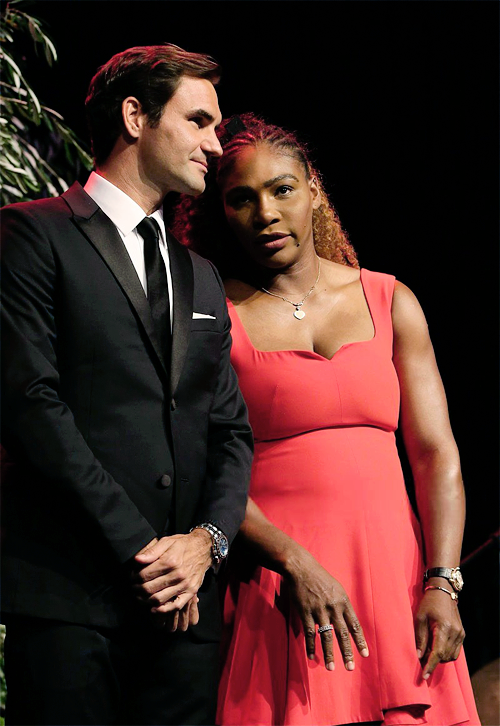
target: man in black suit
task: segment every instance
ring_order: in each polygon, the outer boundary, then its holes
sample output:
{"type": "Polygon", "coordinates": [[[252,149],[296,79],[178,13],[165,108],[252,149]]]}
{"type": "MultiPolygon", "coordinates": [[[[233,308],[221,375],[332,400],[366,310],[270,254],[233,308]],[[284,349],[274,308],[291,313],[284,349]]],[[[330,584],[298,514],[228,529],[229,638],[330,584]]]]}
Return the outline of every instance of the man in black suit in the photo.
{"type": "Polygon", "coordinates": [[[84,189],[76,183],[62,197],[12,205],[2,210],[3,320],[3,446],[8,456],[3,491],[3,614],[6,630],[7,724],[213,724],[218,670],[219,615],[215,574],[244,516],[251,459],[252,439],[245,408],[230,361],[230,325],[221,281],[212,265],[180,245],[165,229],[161,203],[168,192],[201,194],[210,157],[223,153],[214,130],[221,119],[215,89],[220,69],[212,59],[169,45],[132,48],[113,57],[92,79],[86,104],[96,166],[84,189]]]}

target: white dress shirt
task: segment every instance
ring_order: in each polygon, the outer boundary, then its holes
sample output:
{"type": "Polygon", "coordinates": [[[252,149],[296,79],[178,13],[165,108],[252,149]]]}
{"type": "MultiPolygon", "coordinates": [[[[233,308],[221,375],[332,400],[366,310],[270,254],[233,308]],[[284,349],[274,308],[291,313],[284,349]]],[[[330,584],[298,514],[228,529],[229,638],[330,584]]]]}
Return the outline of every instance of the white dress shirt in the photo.
{"type": "MultiPolygon", "coordinates": [[[[90,176],[84,187],[85,192],[90,196],[115,225],[129,255],[147,296],[147,283],[144,256],[144,240],[135,227],[147,216],[143,210],[135,201],[119,188],[95,172],[91,172],[90,176]]],[[[150,217],[158,223],[160,230],[160,251],[165,265],[170,305],[170,320],[172,326],[173,314],[173,290],[164,219],[162,209],[157,209],[150,217]]]]}

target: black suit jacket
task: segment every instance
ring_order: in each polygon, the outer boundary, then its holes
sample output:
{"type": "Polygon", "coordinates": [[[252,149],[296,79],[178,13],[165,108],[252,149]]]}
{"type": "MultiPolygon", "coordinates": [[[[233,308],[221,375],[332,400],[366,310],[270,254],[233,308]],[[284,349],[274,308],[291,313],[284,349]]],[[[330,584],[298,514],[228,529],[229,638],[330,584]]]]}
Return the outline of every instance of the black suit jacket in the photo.
{"type": "MultiPolygon", "coordinates": [[[[251,459],[252,440],[245,407],[230,360],[230,327],[221,280],[211,264],[167,237],[174,292],[173,334],[171,364],[167,366],[155,337],[147,299],[130,258],[113,223],[77,183],[62,197],[12,205],[2,210],[3,380],[2,443],[8,457],[3,480],[2,611],[111,627],[130,617],[138,617],[128,582],[131,557],[155,536],[175,532],[186,533],[194,524],[210,520],[233,539],[244,516],[251,459]],[[193,312],[208,314],[214,318],[193,319],[193,312]]],[[[200,593],[200,637],[217,637],[216,590],[210,570],[200,593]]]]}

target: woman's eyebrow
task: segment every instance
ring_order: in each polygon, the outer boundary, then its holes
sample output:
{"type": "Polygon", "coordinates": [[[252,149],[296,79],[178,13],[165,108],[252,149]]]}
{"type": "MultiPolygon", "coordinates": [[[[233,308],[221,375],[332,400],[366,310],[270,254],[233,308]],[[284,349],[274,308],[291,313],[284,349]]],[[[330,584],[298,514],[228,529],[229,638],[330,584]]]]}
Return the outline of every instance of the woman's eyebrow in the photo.
{"type": "MultiPolygon", "coordinates": [[[[295,175],[288,173],[279,175],[263,183],[264,188],[268,188],[279,182],[288,179],[298,182],[300,181],[295,175]]],[[[232,194],[235,192],[253,192],[254,190],[252,186],[246,185],[239,185],[234,187],[229,190],[228,194],[232,194]]]]}
{"type": "Polygon", "coordinates": [[[286,179],[291,179],[297,182],[299,182],[299,180],[295,175],[288,173],[280,175],[279,175],[270,180],[265,182],[263,186],[267,188],[271,186],[280,181],[282,181],[286,179]]]}

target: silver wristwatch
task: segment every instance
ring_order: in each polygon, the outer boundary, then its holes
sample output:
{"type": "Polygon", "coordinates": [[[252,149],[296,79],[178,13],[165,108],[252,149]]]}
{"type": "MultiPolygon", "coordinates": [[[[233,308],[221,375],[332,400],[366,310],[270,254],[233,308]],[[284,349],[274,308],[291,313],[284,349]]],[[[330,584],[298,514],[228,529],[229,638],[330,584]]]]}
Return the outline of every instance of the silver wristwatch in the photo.
{"type": "Polygon", "coordinates": [[[427,569],[424,573],[424,584],[432,577],[441,577],[446,579],[449,581],[455,592],[460,592],[462,589],[464,584],[461,572],[460,567],[450,568],[438,567],[427,569]]]}
{"type": "Polygon", "coordinates": [[[228,554],[229,548],[229,543],[225,534],[211,522],[205,522],[197,525],[190,530],[191,532],[195,529],[204,529],[209,533],[212,539],[212,549],[213,569],[217,572],[223,560],[225,560],[228,554]]]}

